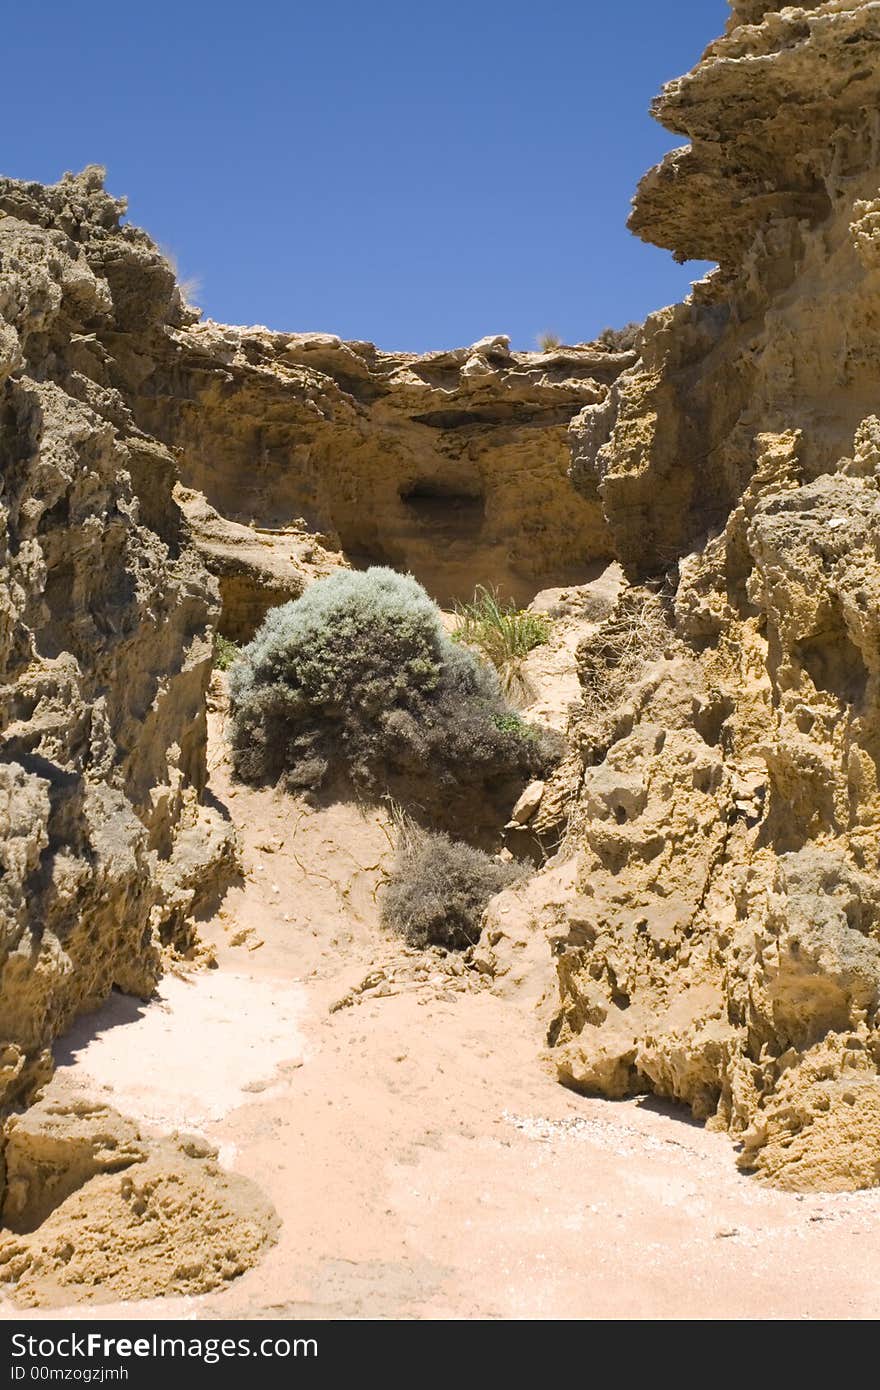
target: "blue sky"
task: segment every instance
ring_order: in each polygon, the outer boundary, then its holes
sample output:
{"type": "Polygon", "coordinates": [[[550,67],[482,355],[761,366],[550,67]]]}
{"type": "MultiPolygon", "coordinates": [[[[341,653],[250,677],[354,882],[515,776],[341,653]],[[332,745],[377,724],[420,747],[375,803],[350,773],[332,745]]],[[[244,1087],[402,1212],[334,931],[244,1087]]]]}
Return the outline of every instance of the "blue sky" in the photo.
{"type": "Polygon", "coordinates": [[[89,162],[106,164],[110,191],[129,196],[130,216],[176,257],[181,275],[199,280],[198,303],[215,319],[374,340],[382,348],[420,351],[466,343],[490,333],[508,332],[517,347],[531,347],[543,329],[577,342],[682,297],[702,266],[676,266],[669,254],[644,245],[624,230],[629,201],[641,173],[677,142],[648,118],[649,101],[665,80],[687,70],[725,25],[726,0],[627,0],[551,0],[338,1],[254,0],[250,3],[153,0],[145,5],[106,0],[42,0],[4,8],[3,98],[8,113],[0,171],[15,177],[50,181],[89,162]]]}

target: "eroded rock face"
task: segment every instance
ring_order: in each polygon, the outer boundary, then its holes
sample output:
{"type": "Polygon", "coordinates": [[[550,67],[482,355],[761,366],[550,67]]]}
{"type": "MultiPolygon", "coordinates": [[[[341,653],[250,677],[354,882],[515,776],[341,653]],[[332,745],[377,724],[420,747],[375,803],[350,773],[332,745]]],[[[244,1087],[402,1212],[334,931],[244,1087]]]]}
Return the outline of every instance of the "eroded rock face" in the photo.
{"type": "Polygon", "coordinates": [[[880,339],[880,165],[875,89],[880,71],[880,6],[836,1],[803,8],[738,3],[726,36],[711,47],[693,73],[667,87],[656,105],[660,120],[693,140],[643,180],[631,223],[641,235],[681,255],[721,262],[687,302],[652,316],[643,329],[640,361],[573,421],[573,482],[598,497],[631,585],[579,653],[584,701],[571,726],[581,761],[580,788],[562,859],[520,894],[506,894],[489,915],[500,969],[510,971],[516,934],[504,921],[529,912],[542,921],[555,953],[561,1002],[549,1030],[560,1077],[574,1087],[614,1097],[649,1091],[681,1101],[741,1141],[740,1163],[787,1187],[859,1188],[879,1181],[880,943],[880,425],[876,416],[880,339]]]}
{"type": "Polygon", "coordinates": [[[277,1234],[278,1218],[270,1203],[249,1179],[219,1167],[216,1149],[197,1136],[176,1133],[162,1138],[146,1135],[129,1117],[77,1094],[64,1099],[44,1100],[7,1122],[6,1147],[8,1186],[2,1214],[7,1233],[0,1237],[0,1284],[10,1284],[12,1296],[23,1306],[47,1306],[202,1293],[227,1283],[254,1265],[277,1234]]]}
{"type": "Polygon", "coordinates": [[[636,571],[661,570],[722,529],[757,467],[761,434],[800,430],[796,453],[802,483],[829,472],[851,451],[855,432],[876,407],[877,329],[874,312],[880,272],[876,90],[880,15],[871,3],[833,3],[768,10],[760,24],[734,26],[707,53],[693,73],[668,85],[655,105],[658,119],[693,142],[646,176],[636,198],[631,225],[640,235],[681,255],[720,261],[719,269],[695,286],[691,300],[649,317],[642,336],[640,363],[621,377],[608,400],[582,412],[575,479],[600,490],[618,554],[636,571]]]}
{"type": "Polygon", "coordinates": [[[211,507],[203,493],[178,485],[174,494],[185,516],[192,540],[210,573],[217,578],[222,606],[217,628],[222,636],[240,644],[250,640],[271,608],[299,598],[310,583],[348,564],[343,553],[328,549],[325,538],[309,530],[303,518],[281,527],[256,527],[230,520],[211,507]]]}
{"type": "Polygon", "coordinates": [[[370,344],[205,324],[183,303],[170,265],[144,233],[119,222],[125,206],[104,192],[101,170],[91,169],[51,187],[0,180],[0,569],[0,1107],[26,1100],[50,1068],[48,1046],[77,1012],[95,1006],[113,986],[148,995],[157,977],[164,944],[187,945],[190,920],[235,861],[233,841],[219,812],[200,804],[205,785],[205,691],[211,667],[213,624],[238,641],[250,637],[267,610],[339,565],[385,557],[425,579],[437,597],[469,596],[478,580],[530,598],[548,573],[557,582],[589,576],[611,545],[597,495],[579,495],[568,480],[568,423],[585,404],[599,403],[636,354],[595,346],[514,355],[503,337],[428,356],[380,353],[370,344]]]}
{"type": "MultiPolygon", "coordinates": [[[[274,333],[262,328],[232,328],[210,322],[165,329],[151,339],[130,393],[138,423],[179,450],[182,481],[224,518],[253,531],[251,551],[267,555],[266,538],[279,533],[280,568],[288,564],[283,548],[296,540],[307,571],[319,573],[339,550],[354,564],[381,563],[412,573],[441,604],[472,597],[476,583],[495,584],[523,603],[542,587],[592,577],[594,562],[611,558],[612,547],[597,495],[570,487],[568,425],[583,406],[604,401],[609,386],[636,355],[592,345],[542,353],[512,353],[505,337],[488,338],[470,347],[422,355],[380,352],[370,343],[344,342],[332,335],[274,333]]],[[[206,546],[203,553],[224,587],[224,619],[231,628],[244,628],[244,609],[235,617],[236,597],[206,546]]],[[[278,566],[269,565],[265,588],[274,588],[278,566]]],[[[252,579],[248,592],[260,602],[252,579]]]]}
{"type": "Polygon", "coordinates": [[[633,352],[511,353],[504,337],[417,358],[331,337],[202,324],[180,301],[170,269],[143,233],[118,229],[119,210],[92,173],[51,188],[0,182],[0,374],[4,378],[0,650],[4,667],[0,777],[0,911],[4,938],[2,1096],[22,1096],[39,1076],[45,1041],[111,986],[150,988],[162,936],[180,931],[224,839],[198,808],[212,593],[190,537],[220,583],[228,635],[247,638],[267,608],[339,563],[385,562],[413,572],[443,602],[494,582],[523,602],[545,586],[581,585],[597,562],[619,559],[627,578],[577,652],[582,695],[571,724],[572,751],[529,807],[528,827],[564,845],[544,871],[491,904],[484,939],[487,965],[512,986],[547,965],[540,923],[556,962],[550,1048],[566,1085],[614,1097],[650,1091],[680,1101],[739,1140],[741,1165],[787,1187],[853,1188],[880,1181],[880,423],[876,387],[880,357],[880,5],[860,0],[797,7],[735,0],[726,34],[656,102],[659,119],[691,141],[644,178],[630,225],[678,256],[719,262],[687,301],[650,317],[633,352]]]}
{"type": "Polygon", "coordinates": [[[49,1067],[47,1046],[77,1012],[97,1005],[113,986],[148,995],[158,974],[161,945],[185,933],[184,923],[216,860],[231,858],[231,838],[216,813],[198,805],[205,783],[205,688],[210,672],[216,592],[187,535],[182,513],[171,496],[177,467],[169,450],[137,428],[123,393],[113,383],[114,367],[155,324],[179,322],[182,310],[172,271],[142,232],[118,226],[123,206],[104,193],[100,171],[88,170],[53,187],[0,181],[0,766],[0,1107],[25,1097],[49,1067]],[[180,837],[199,828],[198,847],[180,837]]]}

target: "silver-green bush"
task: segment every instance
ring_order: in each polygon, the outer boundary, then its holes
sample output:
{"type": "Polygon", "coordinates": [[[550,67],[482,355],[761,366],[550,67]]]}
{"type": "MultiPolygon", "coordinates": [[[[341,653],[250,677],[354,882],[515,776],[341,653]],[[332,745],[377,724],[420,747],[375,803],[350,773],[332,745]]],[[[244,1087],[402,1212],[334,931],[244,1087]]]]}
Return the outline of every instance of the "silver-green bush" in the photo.
{"type": "Polygon", "coordinates": [[[503,785],[542,771],[558,753],[556,737],[512,717],[493,669],[449,639],[438,610],[415,580],[383,567],[362,572],[342,571],[315,583],[297,600],[272,610],[230,671],[232,745],[236,770],[243,779],[256,783],[285,776],[293,786],[317,787],[331,774],[344,773],[358,789],[370,792],[392,791],[408,804],[454,806],[454,792],[481,787],[507,793],[503,785]]]}

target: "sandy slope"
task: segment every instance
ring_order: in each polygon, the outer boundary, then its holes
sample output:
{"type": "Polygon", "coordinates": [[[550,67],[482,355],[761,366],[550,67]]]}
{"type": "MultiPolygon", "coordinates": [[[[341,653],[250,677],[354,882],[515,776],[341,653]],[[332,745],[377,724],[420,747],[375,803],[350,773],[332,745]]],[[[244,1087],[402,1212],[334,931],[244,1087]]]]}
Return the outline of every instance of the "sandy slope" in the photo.
{"type": "Polygon", "coordinates": [[[235,818],[244,842],[245,878],[204,931],[216,949],[220,969],[167,978],[158,997],[146,1006],[120,996],[77,1026],[60,1047],[55,1092],[84,1089],[154,1127],[196,1129],[219,1146],[223,1162],[260,1183],[284,1220],[280,1240],[257,1267],[220,1292],[197,1297],[71,1307],[68,1316],[408,1318],[713,1318],[874,1317],[880,1314],[880,1193],[801,1197],[770,1191],[735,1173],[730,1142],[651,1102],[614,1104],[575,1096],[556,1085],[540,1062],[541,1026],[532,998],[501,999],[458,959],[410,952],[381,933],[375,895],[391,846],[380,814],[337,805],[316,811],[289,796],[231,787],[215,715],[214,793],[235,818]]]}

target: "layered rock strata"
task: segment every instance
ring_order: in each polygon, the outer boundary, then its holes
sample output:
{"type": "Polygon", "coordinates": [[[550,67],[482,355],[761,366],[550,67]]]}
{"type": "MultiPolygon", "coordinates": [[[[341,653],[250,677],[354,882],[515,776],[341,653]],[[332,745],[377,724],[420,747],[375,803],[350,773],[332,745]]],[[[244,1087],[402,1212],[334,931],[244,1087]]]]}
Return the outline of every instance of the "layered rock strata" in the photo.
{"type": "MultiPolygon", "coordinates": [[[[370,343],[345,342],[331,335],[278,333],[259,328],[232,328],[209,322],[165,329],[149,345],[130,398],[140,425],[178,450],[182,481],[226,520],[252,528],[254,548],[269,557],[267,539],[277,535],[280,558],[265,587],[278,588],[278,567],[289,572],[288,596],[296,596],[296,570],[320,573],[339,551],[353,564],[380,563],[411,572],[441,604],[472,597],[476,582],[495,586],[524,603],[544,586],[592,578],[597,563],[613,556],[598,497],[570,487],[568,424],[583,407],[605,401],[610,385],[635,356],[594,345],[531,353],[511,353],[507,337],[492,337],[462,349],[423,355],[381,352],[370,343]],[[297,548],[292,567],[283,548],[297,548]]],[[[247,625],[231,584],[224,588],[224,620],[232,629],[247,625]]],[[[251,579],[244,604],[259,609],[259,586],[251,579]]],[[[207,546],[204,557],[225,584],[207,546]]]]}

